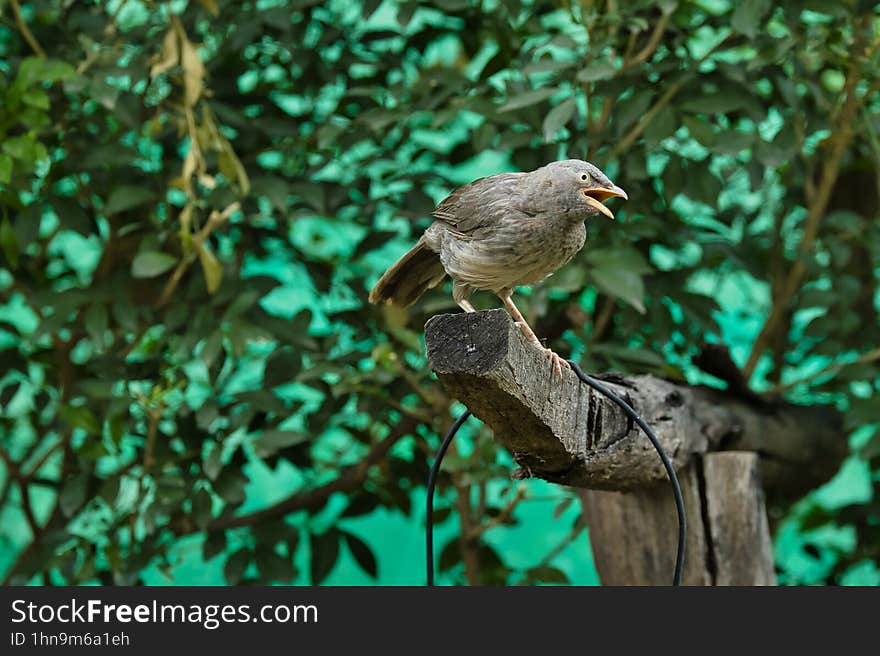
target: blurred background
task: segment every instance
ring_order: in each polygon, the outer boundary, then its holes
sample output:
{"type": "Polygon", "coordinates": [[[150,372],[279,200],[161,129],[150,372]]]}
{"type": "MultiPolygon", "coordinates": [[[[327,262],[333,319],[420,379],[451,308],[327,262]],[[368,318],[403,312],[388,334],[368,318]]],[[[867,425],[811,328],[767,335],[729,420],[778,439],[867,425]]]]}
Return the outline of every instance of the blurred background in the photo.
{"type": "MultiPolygon", "coordinates": [[[[430,315],[456,310],[447,283],[406,311],[368,305],[372,283],[428,226],[430,210],[457,185],[502,171],[529,170],[561,157],[588,158],[628,192],[630,201],[614,204],[618,221],[590,220],[586,249],[546,283],[518,295],[521,310],[556,352],[579,359],[586,371],[648,372],[689,383],[725,387],[691,363],[703,343],[725,343],[755,392],[800,403],[834,405],[845,413],[850,455],[834,478],[790,507],[769,507],[779,579],[782,584],[880,584],[880,292],[880,12],[870,1],[769,0],[561,1],[217,0],[0,0],[0,577],[7,584],[423,584],[424,484],[433,450],[461,407],[448,398],[426,366],[422,330],[430,315]]],[[[444,465],[435,511],[440,584],[599,583],[577,501],[569,490],[539,481],[511,482],[512,460],[474,420],[464,427],[444,465]]],[[[476,294],[477,308],[498,307],[495,296],[476,294]]]]}

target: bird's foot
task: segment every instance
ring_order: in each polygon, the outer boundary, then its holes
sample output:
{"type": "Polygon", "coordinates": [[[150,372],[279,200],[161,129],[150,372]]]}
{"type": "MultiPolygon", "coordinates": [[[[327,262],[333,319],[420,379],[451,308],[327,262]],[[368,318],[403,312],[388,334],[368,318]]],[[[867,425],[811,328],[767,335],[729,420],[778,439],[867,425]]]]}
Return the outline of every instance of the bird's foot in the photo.
{"type": "Polygon", "coordinates": [[[532,343],[547,354],[551,362],[551,367],[558,377],[561,378],[563,369],[571,369],[570,364],[563,358],[554,352],[549,348],[545,347],[535,335],[524,321],[514,321],[515,325],[521,330],[532,343]]]}
{"type": "Polygon", "coordinates": [[[571,370],[571,367],[567,360],[563,358],[548,348],[544,348],[551,362],[551,366],[556,375],[561,379],[563,374],[563,369],[571,370]]]}

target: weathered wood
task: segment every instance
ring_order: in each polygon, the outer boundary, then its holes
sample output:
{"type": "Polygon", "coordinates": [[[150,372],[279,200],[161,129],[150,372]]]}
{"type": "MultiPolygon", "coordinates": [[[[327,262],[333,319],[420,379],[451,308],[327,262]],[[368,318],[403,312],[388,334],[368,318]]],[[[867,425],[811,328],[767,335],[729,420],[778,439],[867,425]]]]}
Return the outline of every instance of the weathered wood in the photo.
{"type": "MultiPolygon", "coordinates": [[[[553,376],[547,355],[527,341],[504,310],[438,315],[426,324],[426,340],[430,365],[449,392],[492,428],[495,435],[528,474],[570,486],[623,491],[651,485],[666,480],[666,474],[651,444],[613,403],[579,381],[573,372],[564,371],[561,379],[553,376]]],[[[712,388],[686,385],[652,376],[603,376],[596,376],[629,402],[653,428],[677,470],[690,462],[695,454],[721,450],[751,450],[761,455],[761,475],[766,485],[792,499],[834,475],[847,450],[839,413],[828,407],[815,408],[784,404],[755,406],[712,388]]]]}
{"type": "MultiPolygon", "coordinates": [[[[764,506],[756,453],[726,452],[699,456],[679,473],[686,510],[688,529],[685,565],[682,580],[683,585],[776,585],[772,547],[764,506]]],[[[628,492],[579,491],[597,570],[603,585],[668,585],[671,581],[677,546],[676,512],[671,491],[667,485],[660,484],[628,492]]]]}
{"type": "MultiPolygon", "coordinates": [[[[659,483],[648,487],[626,492],[591,490],[578,490],[596,567],[602,585],[669,585],[672,581],[678,541],[677,515],[672,492],[668,484],[659,483]]],[[[682,577],[682,585],[704,586],[712,584],[712,578],[705,561],[706,545],[702,517],[698,475],[695,466],[687,466],[678,473],[685,505],[688,526],[685,565],[682,577]]]]}
{"type": "Polygon", "coordinates": [[[758,586],[777,585],[773,559],[772,544],[760,478],[757,454],[748,452],[707,453],[703,459],[703,495],[704,513],[709,529],[706,535],[711,538],[711,555],[714,565],[714,581],[716,585],[741,585],[758,586]]]}

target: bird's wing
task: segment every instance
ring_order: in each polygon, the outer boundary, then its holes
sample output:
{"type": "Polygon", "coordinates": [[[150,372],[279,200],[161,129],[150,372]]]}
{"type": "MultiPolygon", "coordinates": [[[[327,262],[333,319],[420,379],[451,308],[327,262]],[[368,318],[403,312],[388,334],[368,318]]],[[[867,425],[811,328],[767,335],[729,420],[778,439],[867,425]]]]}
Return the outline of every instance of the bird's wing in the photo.
{"type": "Polygon", "coordinates": [[[449,228],[463,238],[477,238],[498,224],[501,219],[516,213],[528,213],[522,206],[521,184],[524,173],[505,173],[478,179],[456,189],[432,211],[433,217],[447,224],[449,228]]]}

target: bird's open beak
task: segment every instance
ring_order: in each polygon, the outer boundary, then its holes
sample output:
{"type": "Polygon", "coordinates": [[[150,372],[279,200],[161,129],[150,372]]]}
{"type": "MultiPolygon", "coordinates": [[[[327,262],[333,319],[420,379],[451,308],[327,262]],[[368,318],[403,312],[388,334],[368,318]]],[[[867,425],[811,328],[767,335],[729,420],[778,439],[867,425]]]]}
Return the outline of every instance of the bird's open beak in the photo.
{"type": "Polygon", "coordinates": [[[606,216],[611,219],[615,218],[613,213],[604,204],[605,200],[615,197],[622,198],[626,200],[628,196],[624,190],[616,186],[608,188],[603,187],[599,188],[588,188],[581,191],[584,196],[587,203],[606,216]]]}

